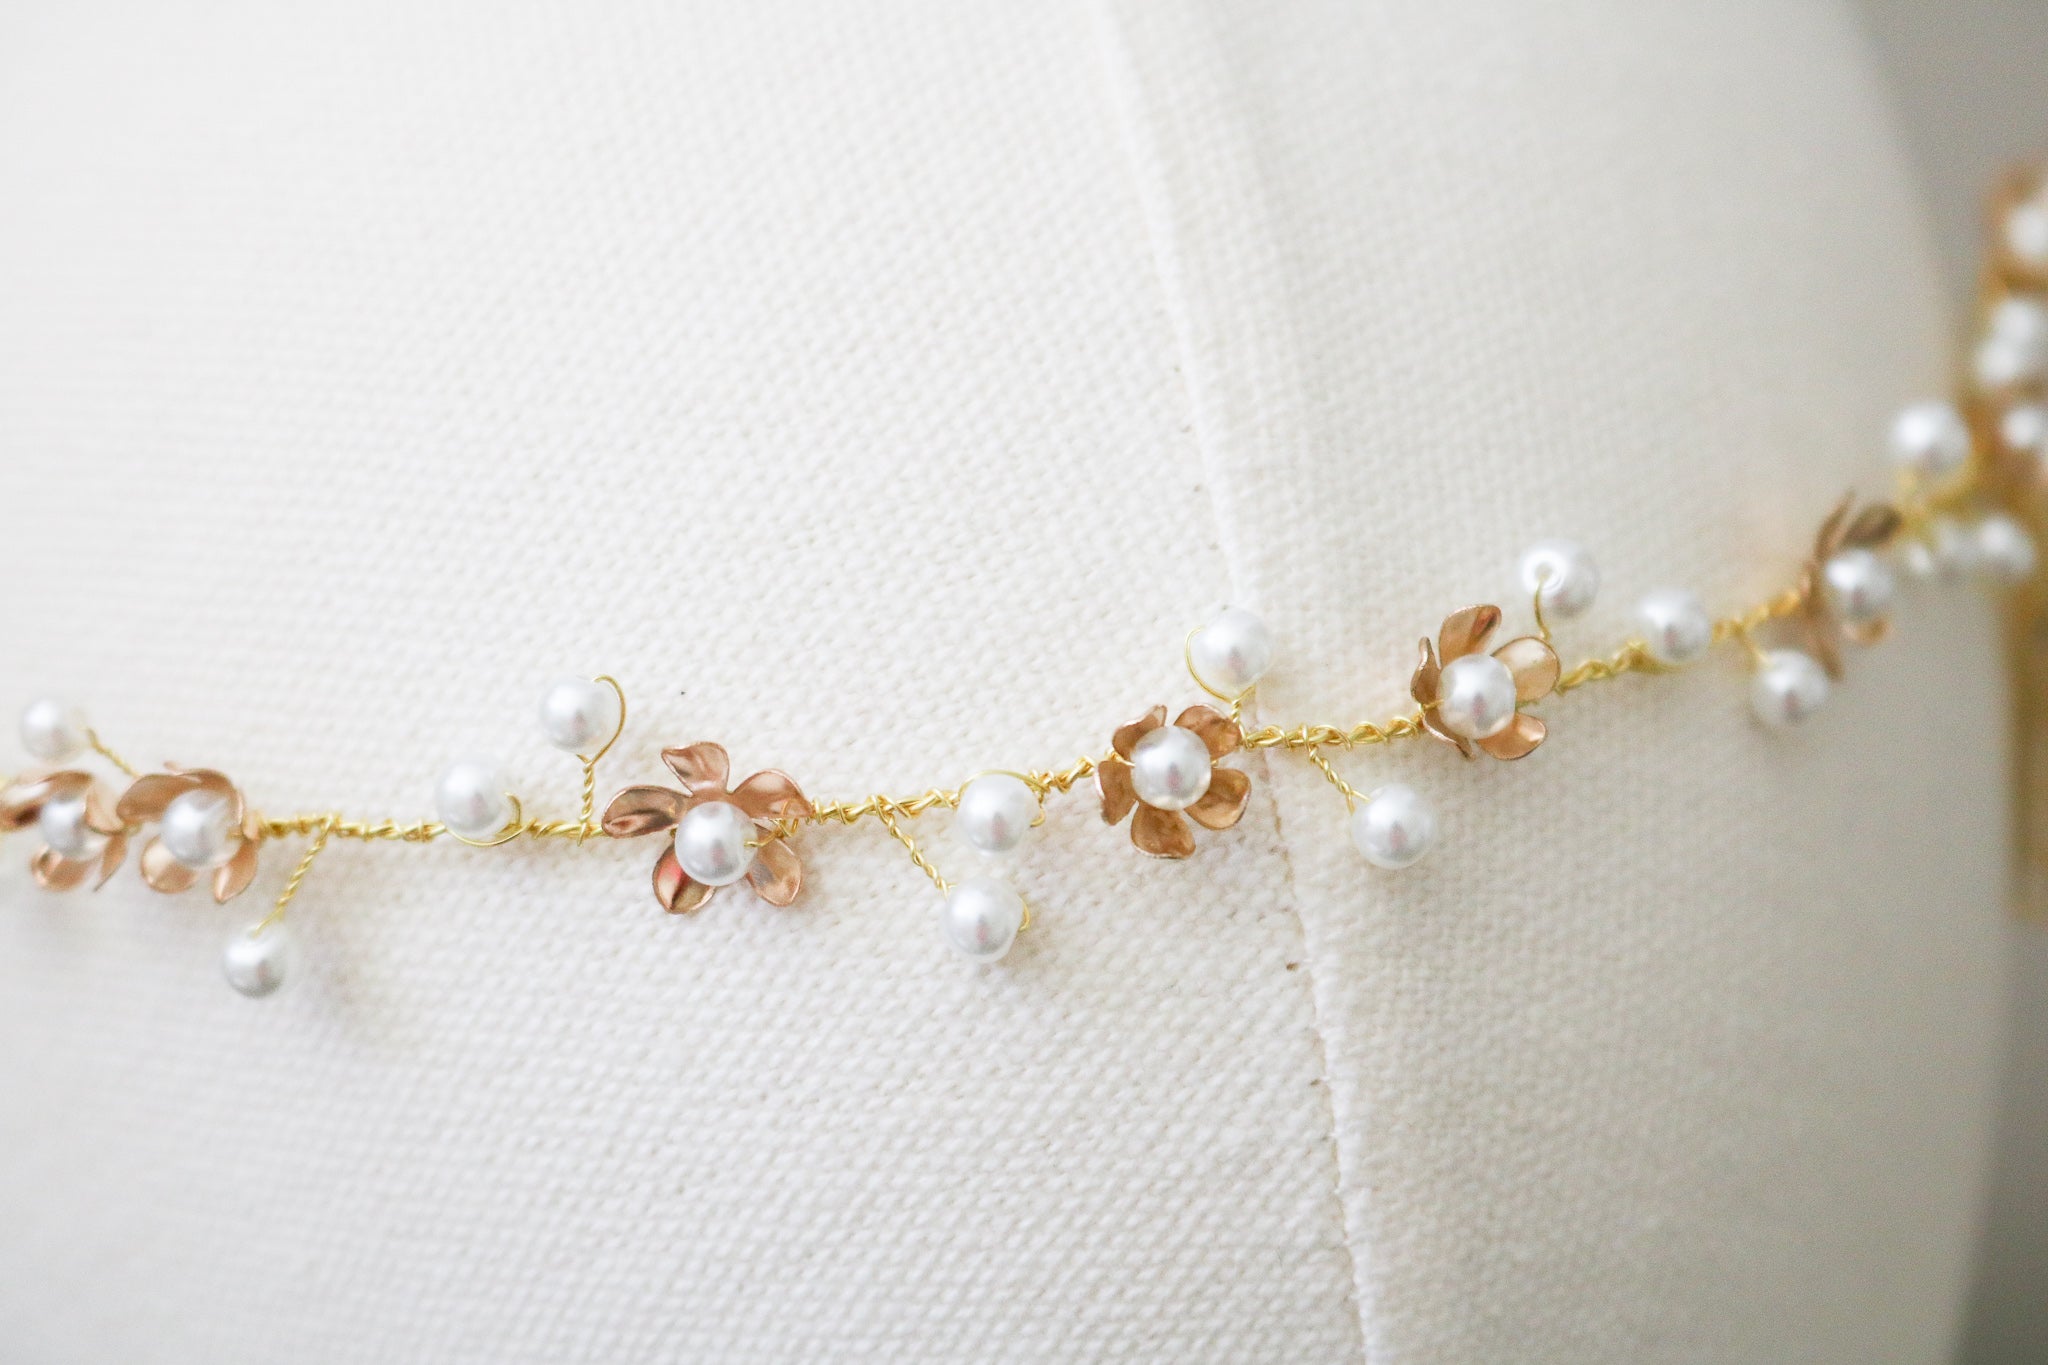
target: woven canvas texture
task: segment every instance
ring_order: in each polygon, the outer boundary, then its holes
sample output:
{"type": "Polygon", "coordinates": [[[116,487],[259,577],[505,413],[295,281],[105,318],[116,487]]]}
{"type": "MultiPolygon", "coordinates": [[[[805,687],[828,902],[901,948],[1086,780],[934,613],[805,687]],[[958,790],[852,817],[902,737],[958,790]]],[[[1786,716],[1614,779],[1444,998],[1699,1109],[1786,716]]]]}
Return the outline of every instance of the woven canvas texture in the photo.
{"type": "MultiPolygon", "coordinates": [[[[1825,506],[1875,468],[1887,411],[1943,381],[1946,334],[1922,231],[1854,29],[1834,5],[1173,3],[356,4],[11,7],[0,27],[0,475],[13,580],[0,640],[6,706],[59,691],[135,757],[224,767],[265,809],[420,815],[450,759],[494,754],[537,813],[571,809],[576,771],[536,735],[531,706],[554,675],[613,671],[636,702],[611,778],[654,778],[661,745],[709,738],[830,798],[1070,760],[1156,701],[1184,702],[1183,632],[1225,601],[1257,606],[1283,641],[1261,708],[1277,718],[1355,719],[1398,712],[1415,641],[1456,605],[1511,596],[1514,553],[1540,534],[1590,542],[1610,586],[1565,653],[1611,647],[1640,591],[1681,582],[1728,608],[1782,584],[1825,506]]],[[[38,895],[8,842],[0,894],[0,1354],[13,1361],[1217,1360],[1937,1360],[1951,1335],[1986,1142],[2000,964],[2000,692],[1989,608],[1964,593],[1916,603],[1827,714],[1796,736],[1756,731],[1733,664],[1559,701],[1548,746],[1512,768],[1410,747],[1340,759],[1355,783],[1412,780],[1442,809],[1443,846],[1408,874],[1373,874],[1347,846],[1341,801],[1307,769],[1259,762],[1246,820],[1184,865],[1146,861],[1074,798],[1017,868],[1037,923],[1000,968],[967,967],[937,943],[934,893],[880,829],[805,835],[806,897],[785,913],[729,892],[691,920],[663,917],[648,890],[652,843],[495,851],[335,847],[305,884],[298,979],[260,1006],[220,984],[217,946],[284,882],[284,849],[235,907],[152,896],[129,874],[93,898],[38,895]]],[[[918,826],[954,876],[974,868],[935,815],[918,826]]]]}

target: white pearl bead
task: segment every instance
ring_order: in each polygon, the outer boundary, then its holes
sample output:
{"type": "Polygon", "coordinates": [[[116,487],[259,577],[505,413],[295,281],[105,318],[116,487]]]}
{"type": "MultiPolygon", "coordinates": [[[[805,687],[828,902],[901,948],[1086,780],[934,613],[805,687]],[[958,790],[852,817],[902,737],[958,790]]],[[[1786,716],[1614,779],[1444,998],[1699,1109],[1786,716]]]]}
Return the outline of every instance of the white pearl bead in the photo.
{"type": "Polygon", "coordinates": [[[1524,552],[1519,564],[1520,580],[1525,591],[1533,595],[1540,589],[1545,614],[1563,618],[1577,617],[1593,605],[1600,583],[1600,573],[1589,552],[1577,543],[1567,540],[1553,539],[1539,542],[1524,552]]]}
{"type": "Polygon", "coordinates": [[[1870,624],[1883,618],[1890,610],[1896,594],[1896,580],[1888,564],[1869,549],[1852,548],[1839,551],[1823,565],[1823,577],[1828,598],[1835,611],[1843,620],[1853,624],[1870,624]]]}
{"type": "Polygon", "coordinates": [[[2033,576],[2037,555],[2032,535],[2016,520],[2005,513],[1995,512],[1983,517],[1975,530],[1976,565],[1986,576],[1999,583],[2016,584],[2033,576]]]}
{"type": "Polygon", "coordinates": [[[1384,869],[1397,870],[1411,866],[1429,852],[1438,833],[1438,821],[1433,808],[1412,787],[1394,782],[1375,789],[1350,817],[1350,834],[1356,846],[1369,863],[1384,869]]]}
{"type": "Polygon", "coordinates": [[[1006,883],[994,877],[978,877],[957,883],[947,895],[941,919],[942,934],[956,952],[974,961],[986,963],[1000,959],[1009,951],[1023,922],[1025,907],[1020,895],[1006,883]]]}
{"type": "Polygon", "coordinates": [[[66,860],[79,861],[96,857],[105,846],[106,838],[87,824],[87,798],[83,792],[76,795],[49,800],[42,805],[37,816],[38,831],[44,843],[66,860]]]}
{"type": "Polygon", "coordinates": [[[1442,668],[1437,711],[1439,720],[1451,733],[1470,739],[1484,739],[1503,731],[1514,719],[1517,703],[1516,683],[1508,668],[1490,655],[1478,654],[1458,658],[1442,668]]]}
{"type": "Polygon", "coordinates": [[[1909,542],[1903,547],[1903,561],[1909,573],[1921,581],[1953,581],[1976,568],[1977,552],[1975,532],[1949,515],[1937,515],[1930,520],[1920,538],[1909,542]]]}
{"type": "Polygon", "coordinates": [[[592,754],[617,732],[621,721],[620,699],[606,684],[583,678],[567,677],[552,683],[542,697],[539,710],[540,725],[545,736],[555,747],[580,755],[592,754]]]}
{"type": "Polygon", "coordinates": [[[712,801],[695,806],[684,815],[677,828],[675,843],[676,859],[692,880],[713,887],[727,886],[744,878],[756,858],[759,833],[751,818],[730,802],[712,801]]]}
{"type": "Polygon", "coordinates": [[[54,699],[45,698],[32,703],[24,710],[20,725],[20,734],[24,750],[37,761],[50,764],[62,763],[74,758],[89,747],[86,722],[81,712],[54,699]]]}
{"type": "Polygon", "coordinates": [[[955,824],[962,837],[974,848],[988,854],[1008,853],[1021,846],[1041,813],[1038,798],[1026,782],[1009,773],[987,773],[972,779],[961,793],[955,824]]]}
{"type": "Polygon", "coordinates": [[[1975,369],[1980,388],[1998,389],[2048,378],[2048,307],[2031,297],[2009,296],[1997,302],[1987,319],[1986,334],[1976,351],[1975,369]]]}
{"type": "Polygon", "coordinates": [[[233,858],[239,843],[239,832],[234,826],[232,806],[228,798],[218,792],[199,790],[185,793],[171,801],[160,817],[159,836],[164,847],[177,862],[192,870],[203,871],[221,866],[233,858]]]}
{"type": "Polygon", "coordinates": [[[223,972],[230,985],[238,992],[250,998],[262,998],[274,992],[284,983],[295,958],[292,936],[284,921],[269,924],[258,934],[253,926],[237,931],[227,941],[222,954],[223,972]]]}
{"type": "Polygon", "coordinates": [[[2012,452],[2039,460],[2048,453],[2048,405],[2037,403],[2021,403],[2010,408],[2001,416],[1999,430],[2001,443],[2012,452]]]}
{"type": "Polygon", "coordinates": [[[1751,703],[1755,714],[1769,726],[1780,728],[1800,723],[1826,703],[1831,690],[1830,680],[1820,664],[1803,652],[1790,649],[1768,651],[1752,680],[1751,703]]]}
{"type": "Polygon", "coordinates": [[[1712,644],[1713,622],[1703,603],[1694,593],[1681,589],[1660,589],[1645,595],[1637,606],[1637,617],[1648,653],[1660,665],[1675,667],[1690,664],[1705,656],[1712,644]]]}
{"type": "Polygon", "coordinates": [[[1892,458],[1901,467],[1930,478],[1939,478],[1953,473],[1964,465],[1970,454],[1970,434],[1961,416],[1952,404],[1939,400],[1928,400],[1911,404],[1897,415],[1890,430],[1889,447],[1892,458]]]}
{"type": "Polygon", "coordinates": [[[1229,608],[1195,633],[1189,643],[1189,661],[1196,677],[1208,690],[1234,700],[1248,692],[1271,667],[1275,646],[1268,627],[1260,617],[1244,609],[1229,608]]]}
{"type": "Polygon", "coordinates": [[[2015,259],[2035,271],[2048,270],[2048,196],[2038,195],[2032,199],[2020,202],[2010,210],[2003,226],[2005,247],[2015,259]]]}
{"type": "Polygon", "coordinates": [[[1198,801],[1207,791],[1213,778],[1213,760],[1206,744],[1193,732],[1174,725],[1164,725],[1148,733],[1134,746],[1130,761],[1132,784],[1137,797],[1148,806],[1174,811],[1183,810],[1198,801]]]}
{"type": "Polygon", "coordinates": [[[508,785],[501,772],[491,763],[471,760],[456,763],[445,771],[436,786],[435,801],[438,820],[458,837],[477,842],[489,841],[504,832],[514,813],[508,794],[508,785]]]}

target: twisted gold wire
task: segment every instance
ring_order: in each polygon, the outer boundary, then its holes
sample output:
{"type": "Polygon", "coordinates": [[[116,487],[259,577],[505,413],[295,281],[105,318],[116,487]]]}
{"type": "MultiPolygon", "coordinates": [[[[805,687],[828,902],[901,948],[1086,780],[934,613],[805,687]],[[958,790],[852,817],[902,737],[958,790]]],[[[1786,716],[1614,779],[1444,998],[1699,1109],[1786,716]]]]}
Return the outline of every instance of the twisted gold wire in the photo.
{"type": "Polygon", "coordinates": [[[85,731],[86,738],[91,749],[99,754],[132,779],[138,779],[142,774],[126,760],[103,742],[95,731],[88,727],[85,731]]]}
{"type": "Polygon", "coordinates": [[[336,822],[330,819],[319,826],[301,859],[283,888],[271,912],[250,930],[252,935],[261,933],[282,919],[298,893],[314,862],[334,835],[336,822]]]}
{"type": "Polygon", "coordinates": [[[952,885],[926,857],[913,838],[901,828],[893,811],[885,807],[878,807],[873,813],[888,831],[906,850],[911,860],[932,882],[942,896],[948,895],[952,889],[952,885]]]}

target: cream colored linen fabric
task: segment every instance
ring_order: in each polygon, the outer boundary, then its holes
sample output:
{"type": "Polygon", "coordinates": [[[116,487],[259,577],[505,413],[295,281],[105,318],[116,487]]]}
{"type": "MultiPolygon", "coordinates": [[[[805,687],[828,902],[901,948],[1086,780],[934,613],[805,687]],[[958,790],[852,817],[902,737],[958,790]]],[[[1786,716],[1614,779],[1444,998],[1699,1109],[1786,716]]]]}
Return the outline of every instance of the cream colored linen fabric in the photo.
{"type": "MultiPolygon", "coordinates": [[[[1610,647],[1637,592],[1676,581],[1731,607],[1785,580],[1816,517],[1853,480],[1873,488],[1887,411],[1941,381],[1947,338],[1928,250],[1863,47],[1835,5],[1201,3],[491,6],[455,3],[13,8],[0,26],[0,467],[14,575],[0,647],[9,703],[60,690],[136,756],[224,766],[268,808],[424,813],[437,768],[471,751],[500,755],[535,808],[567,809],[575,771],[535,735],[531,702],[556,673],[616,671],[637,703],[612,779],[653,777],[660,745],[710,737],[831,797],[1069,759],[1157,700],[1182,703],[1181,634],[1222,601],[1258,606],[1284,641],[1265,715],[1346,719],[1398,710],[1415,639],[1465,601],[1511,596],[1514,553],[1540,534],[1594,544],[1610,586],[1566,652],[1610,647]]],[[[1248,817],[1185,865],[1150,863],[1070,799],[1019,868],[1039,922],[1001,968],[967,968],[937,945],[932,891],[879,830],[806,836],[807,897],[786,913],[729,893],[690,921],[661,916],[645,884],[655,849],[335,849],[293,911],[307,951],[286,994],[257,1006],[219,984],[217,944],[285,879],[290,851],[228,912],[118,882],[94,898],[38,896],[9,842],[0,905],[0,1347],[14,1360],[1936,1360],[1952,1338],[1986,1143],[1999,975],[1999,691],[1989,610],[1963,594],[1916,603],[1827,715],[1796,736],[1756,731],[1732,664],[1557,703],[1551,744],[1513,768],[1414,747],[1342,760],[1355,781],[1412,780],[1442,807],[1444,845],[1410,874],[1373,874],[1345,844],[1341,803],[1306,769],[1260,762],[1248,817]]],[[[920,823],[949,871],[972,867],[935,816],[920,823]]]]}

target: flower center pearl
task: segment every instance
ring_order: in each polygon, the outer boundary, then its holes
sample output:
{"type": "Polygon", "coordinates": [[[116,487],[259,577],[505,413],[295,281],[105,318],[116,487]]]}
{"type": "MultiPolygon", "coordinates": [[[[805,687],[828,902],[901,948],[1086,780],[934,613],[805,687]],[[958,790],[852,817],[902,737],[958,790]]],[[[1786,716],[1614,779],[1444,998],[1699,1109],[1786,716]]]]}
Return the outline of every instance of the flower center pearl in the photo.
{"type": "Polygon", "coordinates": [[[1895,579],[1888,565],[1868,549],[1852,548],[1837,553],[1824,564],[1823,573],[1827,595],[1836,612],[1851,624],[1868,624],[1883,618],[1890,609],[1895,595],[1895,579]]]}
{"type": "Polygon", "coordinates": [[[1514,719],[1517,703],[1515,679],[1506,666],[1490,655],[1469,655],[1456,659],[1442,668],[1439,691],[1438,718],[1454,734],[1473,740],[1489,738],[1505,729],[1514,719]]]}
{"type": "Polygon", "coordinates": [[[177,862],[190,869],[202,871],[219,867],[233,858],[238,842],[231,805],[227,798],[216,792],[202,790],[189,792],[174,799],[165,809],[161,818],[159,834],[163,846],[177,862]]]}
{"type": "Polygon", "coordinates": [[[39,810],[37,820],[39,833],[44,842],[61,857],[74,862],[98,855],[106,840],[86,823],[87,803],[85,795],[81,794],[46,801],[39,810]]]}
{"type": "Polygon", "coordinates": [[[1206,744],[1197,734],[1178,726],[1168,725],[1153,730],[1137,742],[1131,754],[1132,786],[1140,801],[1149,806],[1168,811],[1183,810],[1200,800],[1210,787],[1214,762],[1206,744]]]}
{"type": "Polygon", "coordinates": [[[759,835],[751,817],[730,802],[716,801],[699,804],[686,813],[678,825],[675,840],[676,858],[692,881],[719,888],[739,881],[750,870],[758,850],[752,845],[759,835]]]}

